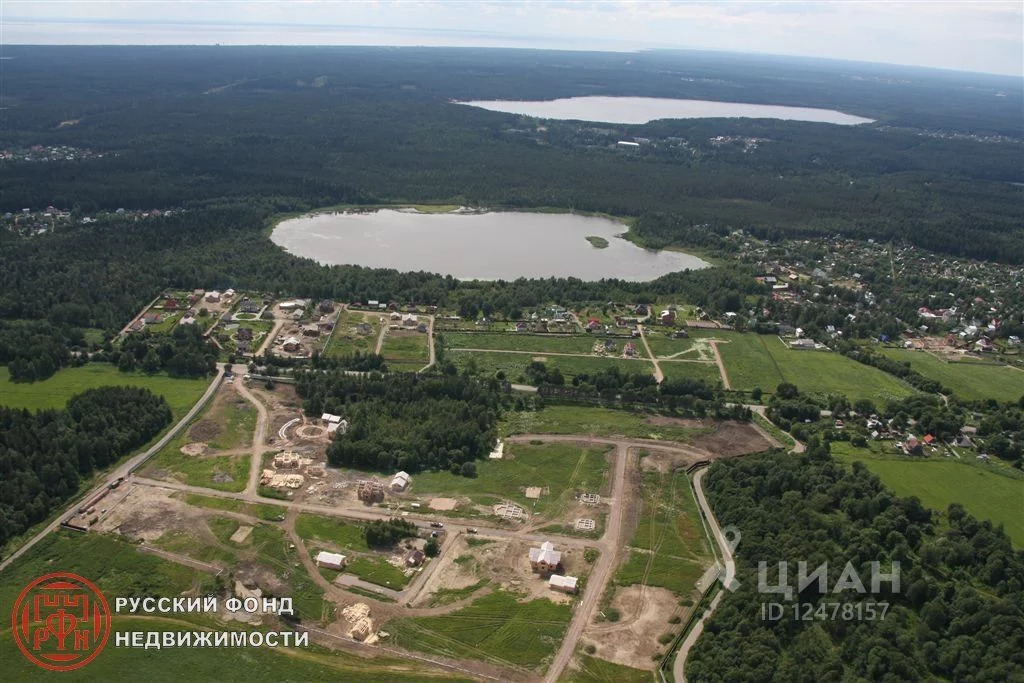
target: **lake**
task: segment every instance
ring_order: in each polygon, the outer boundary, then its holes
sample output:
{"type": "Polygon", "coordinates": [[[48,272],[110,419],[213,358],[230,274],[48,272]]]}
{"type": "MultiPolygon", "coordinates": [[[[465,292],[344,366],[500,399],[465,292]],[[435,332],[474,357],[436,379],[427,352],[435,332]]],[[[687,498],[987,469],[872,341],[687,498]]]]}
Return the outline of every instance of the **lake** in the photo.
{"type": "Polygon", "coordinates": [[[519,114],[540,118],[627,124],[643,124],[660,119],[722,118],[764,118],[849,125],[870,123],[874,120],[832,110],[790,106],[663,98],[587,96],[543,101],[466,101],[457,103],[500,112],[519,114]]]}
{"type": "Polygon", "coordinates": [[[566,214],[518,212],[455,212],[430,214],[406,210],[384,209],[370,212],[348,212],[312,214],[282,221],[271,234],[272,241],[294,255],[311,258],[328,266],[348,264],[411,271],[437,272],[460,279],[509,280],[518,278],[575,277],[587,280],[614,278],[645,282],[674,271],[709,267],[705,261],[682,252],[645,250],[618,236],[628,228],[612,219],[566,214]],[[593,246],[586,237],[600,237],[608,241],[606,249],[593,246]]]}

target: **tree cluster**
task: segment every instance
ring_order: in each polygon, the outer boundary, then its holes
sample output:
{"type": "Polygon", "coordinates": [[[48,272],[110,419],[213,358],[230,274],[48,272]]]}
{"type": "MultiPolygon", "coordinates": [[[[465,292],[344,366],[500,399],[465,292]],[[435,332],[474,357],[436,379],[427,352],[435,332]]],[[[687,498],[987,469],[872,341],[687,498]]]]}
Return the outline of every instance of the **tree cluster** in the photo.
{"type": "Polygon", "coordinates": [[[0,547],[32,525],[41,521],[78,491],[79,484],[95,470],[111,465],[123,456],[146,443],[171,422],[171,411],[165,400],[145,389],[129,387],[104,387],[86,391],[71,398],[64,410],[47,410],[36,412],[0,407],[0,547]]]}
{"type": "Polygon", "coordinates": [[[687,663],[687,677],[696,680],[918,680],[928,678],[952,680],[1011,680],[1024,666],[1024,557],[1013,549],[1003,529],[974,519],[958,504],[951,505],[941,521],[916,498],[897,498],[859,462],[850,471],[831,460],[827,447],[813,441],[803,457],[759,456],[716,462],[706,478],[709,499],[721,524],[739,527],[743,538],[736,555],[739,590],[726,593],[687,663]],[[885,620],[793,620],[791,605],[776,594],[758,594],[757,565],[766,562],[773,580],[778,562],[789,562],[794,603],[890,603],[885,620]],[[886,573],[894,560],[900,563],[900,590],[883,581],[880,595],[846,590],[819,594],[816,582],[796,593],[795,563],[807,561],[809,571],[828,561],[830,591],[848,561],[867,583],[870,562],[878,561],[886,573]],[[786,617],[776,621],[762,619],[761,602],[778,600],[785,603],[786,617]]]}
{"type": "Polygon", "coordinates": [[[383,375],[376,373],[359,376],[337,371],[313,371],[299,374],[296,387],[308,415],[317,415],[327,412],[344,415],[351,425],[345,434],[336,434],[328,449],[328,458],[332,465],[384,471],[402,470],[416,472],[425,469],[449,469],[458,475],[463,472],[463,464],[486,456],[495,444],[501,400],[496,382],[483,382],[474,378],[455,375],[383,375]]]}

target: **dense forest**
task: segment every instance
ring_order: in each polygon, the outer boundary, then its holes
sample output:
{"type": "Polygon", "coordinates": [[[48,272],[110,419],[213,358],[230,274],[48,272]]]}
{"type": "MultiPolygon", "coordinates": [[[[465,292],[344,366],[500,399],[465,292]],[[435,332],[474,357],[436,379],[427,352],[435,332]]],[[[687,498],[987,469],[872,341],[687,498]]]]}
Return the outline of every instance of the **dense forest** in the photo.
{"type": "Polygon", "coordinates": [[[898,90],[886,85],[877,65],[815,63],[692,53],[649,53],[624,63],[619,55],[474,50],[225,48],[12,48],[4,71],[8,91],[20,93],[1,114],[7,145],[66,145],[103,152],[103,157],[44,163],[8,162],[0,165],[0,210],[52,205],[70,210],[174,208],[202,201],[286,196],[310,206],[389,201],[431,201],[511,207],[555,206],[630,216],[659,212],[679,216],[669,222],[640,222],[640,235],[653,243],[680,243],[691,224],[794,236],[835,234],[905,240],[927,248],[994,259],[1024,261],[1019,210],[1021,195],[1021,85],[1011,79],[885,67],[904,81],[898,90]],[[458,98],[545,98],[596,94],[703,98],[833,107],[877,118],[880,123],[854,126],[763,120],[657,121],[642,125],[590,124],[548,121],[540,131],[536,120],[451,103],[458,98]],[[625,154],[615,148],[615,139],[650,139],[641,154],[625,154]],[[710,142],[722,137],[759,139],[757,150],[710,142]]]}
{"type": "Polygon", "coordinates": [[[689,681],[781,680],[1013,680],[1024,667],[1024,555],[1014,551],[1003,529],[975,520],[956,503],[942,516],[925,509],[917,498],[898,499],[859,462],[850,471],[832,460],[827,446],[815,441],[803,457],[768,455],[716,462],[705,479],[710,501],[721,524],[739,527],[742,537],[736,554],[739,589],[725,594],[686,665],[689,681]],[[778,562],[789,562],[795,603],[891,603],[885,620],[830,619],[794,620],[791,604],[786,604],[785,618],[775,621],[762,619],[761,602],[785,601],[778,594],[758,594],[757,565],[766,561],[772,581],[778,562]],[[815,583],[796,594],[796,562],[807,561],[809,571],[828,561],[830,591],[847,562],[851,562],[867,585],[870,561],[878,561],[886,574],[892,561],[900,561],[900,590],[883,581],[881,594],[844,592],[819,594],[815,583]]]}
{"type": "Polygon", "coordinates": [[[346,434],[337,433],[326,452],[331,465],[392,472],[396,470],[415,472],[425,469],[449,469],[455,473],[473,474],[473,461],[486,456],[496,443],[500,400],[498,384],[456,375],[383,375],[376,373],[359,376],[336,372],[314,372],[301,373],[297,380],[297,391],[304,401],[303,408],[307,414],[317,416],[324,412],[343,414],[350,424],[346,434]]]}
{"type": "Polygon", "coordinates": [[[0,407],[0,546],[45,518],[78,491],[79,483],[96,469],[105,467],[146,443],[171,422],[171,411],[165,400],[145,389],[128,387],[105,387],[86,391],[71,398],[64,410],[48,410],[33,412],[0,407]]]}

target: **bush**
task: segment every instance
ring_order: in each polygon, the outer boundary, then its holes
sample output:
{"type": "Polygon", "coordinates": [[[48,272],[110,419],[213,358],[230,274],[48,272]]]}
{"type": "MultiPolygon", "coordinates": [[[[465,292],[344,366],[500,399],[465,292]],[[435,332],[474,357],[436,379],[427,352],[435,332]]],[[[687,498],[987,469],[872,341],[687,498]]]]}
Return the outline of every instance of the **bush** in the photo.
{"type": "Polygon", "coordinates": [[[673,624],[677,624],[681,622],[681,617],[678,615],[674,615],[669,619],[669,623],[673,624]]]}
{"type": "Polygon", "coordinates": [[[610,622],[617,622],[620,620],[621,616],[620,612],[616,608],[610,607],[605,610],[605,619],[610,622]]]}
{"type": "Polygon", "coordinates": [[[477,468],[475,462],[468,461],[461,464],[461,475],[465,477],[472,478],[477,477],[477,468]]]}
{"type": "Polygon", "coordinates": [[[585,646],[584,650],[587,654],[592,655],[596,653],[596,646],[592,644],[589,644],[585,646]]]}
{"type": "Polygon", "coordinates": [[[670,643],[674,639],[674,634],[671,632],[667,632],[662,634],[658,637],[658,642],[663,645],[670,643]]]}

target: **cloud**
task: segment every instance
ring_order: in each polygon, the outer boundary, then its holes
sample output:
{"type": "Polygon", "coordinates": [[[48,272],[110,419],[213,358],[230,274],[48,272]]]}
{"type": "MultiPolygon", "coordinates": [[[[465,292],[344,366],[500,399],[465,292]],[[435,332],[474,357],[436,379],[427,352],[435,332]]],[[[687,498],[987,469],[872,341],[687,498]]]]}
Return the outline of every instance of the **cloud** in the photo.
{"type": "Polygon", "coordinates": [[[1024,71],[1024,7],[1019,1],[905,2],[682,2],[639,0],[412,1],[234,1],[118,2],[99,0],[3,0],[0,4],[0,30],[5,43],[81,43],[364,44],[494,46],[621,50],[671,47],[769,53],[872,61],[1021,75],[1024,71]]]}

